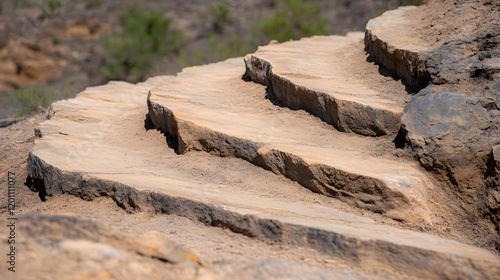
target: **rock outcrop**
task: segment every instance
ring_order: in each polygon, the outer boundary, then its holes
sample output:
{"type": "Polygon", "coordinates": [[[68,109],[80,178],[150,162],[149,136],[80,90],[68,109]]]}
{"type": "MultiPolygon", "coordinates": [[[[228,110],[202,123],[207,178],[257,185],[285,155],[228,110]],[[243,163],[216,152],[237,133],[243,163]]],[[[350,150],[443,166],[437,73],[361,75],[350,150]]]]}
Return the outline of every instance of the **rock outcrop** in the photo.
{"type": "Polygon", "coordinates": [[[407,139],[399,143],[401,148],[406,143],[423,166],[428,170],[440,175],[442,180],[448,182],[466,206],[475,205],[470,210],[476,218],[491,217],[497,229],[494,248],[500,249],[499,228],[496,209],[500,208],[497,192],[498,186],[492,185],[491,164],[493,147],[500,145],[500,54],[499,50],[500,36],[500,5],[485,1],[433,1],[427,5],[417,8],[400,8],[395,11],[390,11],[368,23],[365,40],[366,49],[373,59],[415,88],[425,88],[411,100],[405,108],[402,120],[402,137],[407,139]],[[437,35],[432,27],[445,21],[454,28],[441,29],[437,35]],[[477,25],[470,22],[479,17],[484,19],[484,24],[477,25]],[[457,32],[463,24],[467,26],[462,32],[457,32]]]}
{"type": "MultiPolygon", "coordinates": [[[[172,241],[163,237],[156,231],[150,231],[138,236],[119,232],[113,227],[67,215],[29,215],[20,217],[16,222],[17,232],[22,235],[23,241],[17,247],[16,265],[12,265],[7,262],[0,263],[0,276],[4,279],[11,279],[14,274],[16,279],[40,279],[40,271],[44,271],[43,277],[50,279],[200,279],[208,280],[215,279],[261,279],[284,278],[293,280],[305,279],[319,280],[326,279],[345,280],[362,279],[362,278],[335,271],[326,271],[302,264],[271,258],[250,260],[227,272],[216,271],[193,253],[172,241]],[[6,270],[12,266],[14,271],[6,270]]],[[[0,235],[6,239],[9,234],[7,227],[1,227],[0,235]]]]}
{"type": "Polygon", "coordinates": [[[483,167],[481,173],[485,174],[487,168],[486,163],[492,151],[492,147],[499,144],[499,131],[500,125],[499,110],[488,110],[480,98],[465,96],[458,93],[444,92],[435,93],[431,87],[422,91],[414,97],[406,107],[403,119],[403,126],[412,147],[416,152],[421,164],[427,169],[437,172],[442,172],[455,186],[468,186],[465,188],[475,188],[471,183],[478,180],[478,171],[472,166],[483,167]]]}
{"type": "MultiPolygon", "coordinates": [[[[395,219],[410,222],[425,220],[431,222],[426,200],[426,190],[433,188],[432,182],[418,170],[409,165],[394,158],[388,159],[375,158],[352,150],[378,150],[377,144],[369,138],[340,133],[326,127],[318,122],[314,118],[297,114],[289,109],[277,107],[265,98],[266,92],[264,87],[251,82],[246,82],[241,78],[245,70],[239,58],[214,64],[184,69],[172,82],[151,90],[148,98],[149,114],[154,125],[175,139],[180,153],[185,153],[191,150],[202,150],[224,156],[232,156],[242,158],[256,165],[285,176],[318,193],[339,198],[354,206],[385,214],[395,219]]],[[[355,108],[351,110],[347,106],[345,114],[359,115],[355,108]]]]}
{"type": "Polygon", "coordinates": [[[382,16],[373,19],[368,22],[365,33],[365,47],[371,59],[393,72],[399,77],[411,88],[422,88],[428,85],[430,79],[430,75],[425,68],[422,60],[422,56],[432,49],[427,42],[411,36],[414,28],[413,17],[413,13],[417,7],[412,6],[408,6],[385,12],[382,16]]]}
{"type": "Polygon", "coordinates": [[[246,57],[246,75],[253,81],[269,86],[275,100],[292,109],[304,109],[343,132],[352,132],[363,135],[376,136],[394,134],[399,130],[403,104],[393,97],[403,93],[394,93],[390,95],[385,95],[378,89],[369,88],[368,81],[356,78],[347,68],[352,66],[345,63],[354,59],[353,50],[361,45],[362,33],[351,33],[347,36],[316,37],[259,47],[257,52],[246,57]]]}
{"type": "MultiPolygon", "coordinates": [[[[149,80],[145,83],[136,85],[120,82],[114,82],[107,85],[88,89],[74,99],[56,102],[48,113],[49,120],[44,121],[37,130],[38,138],[28,160],[28,169],[32,183],[31,187],[40,191],[46,198],[63,193],[73,194],[89,200],[99,196],[111,197],[119,205],[129,211],[153,211],[159,213],[175,214],[196,219],[212,226],[222,226],[251,237],[313,248],[325,254],[390,267],[409,275],[428,278],[448,277],[485,278],[500,273],[499,258],[490,252],[431,235],[374,223],[372,219],[362,217],[327,207],[306,203],[308,195],[302,195],[298,200],[283,200],[275,191],[266,193],[253,191],[246,182],[249,178],[241,177],[223,183],[214,175],[221,172],[217,167],[209,177],[206,173],[190,173],[189,169],[196,165],[200,158],[188,152],[180,158],[163,141],[157,142],[151,132],[144,134],[145,103],[148,89],[153,88],[150,98],[154,100],[154,92],[165,91],[167,86],[158,87],[159,84],[174,86],[183,75],[195,79],[196,70],[200,80],[205,82],[222,73],[215,71],[205,72],[205,66],[190,69],[177,78],[166,76],[149,80]]],[[[182,97],[178,91],[176,96],[172,92],[155,97],[181,109],[189,95],[182,97]]],[[[224,122],[215,123],[198,105],[192,113],[200,112],[200,119],[195,116],[190,120],[215,125],[222,131],[224,122]]],[[[211,66],[234,74],[233,64],[240,60],[243,73],[242,59],[238,59],[211,66]]],[[[262,86],[238,80],[234,84],[242,83],[242,93],[247,88],[259,90],[262,86]]],[[[270,180],[269,174],[259,173],[258,167],[252,167],[251,176],[263,176],[262,181],[270,180]]],[[[201,95],[195,104],[206,104],[212,97],[201,95]]],[[[217,134],[229,144],[238,143],[237,139],[217,134]]],[[[403,183],[412,177],[393,177],[403,183]]],[[[221,75],[228,85],[233,84],[227,76],[221,75]]],[[[222,106],[216,98],[211,106],[222,106]]],[[[222,110],[221,120],[229,120],[222,110]]],[[[240,107],[241,116],[246,116],[244,108],[240,107]]],[[[218,161],[214,158],[209,160],[215,165],[218,161]]],[[[179,111],[179,119],[186,116],[179,111]]],[[[282,141],[278,133],[274,139],[282,141]]],[[[246,130],[233,128],[234,132],[246,130]]],[[[187,141],[185,147],[192,145],[187,141]]],[[[374,185],[367,183],[366,188],[374,185]]],[[[398,209],[402,214],[405,209],[398,209]]]]}
{"type": "MultiPolygon", "coordinates": [[[[433,226],[449,226],[441,220],[456,214],[490,221],[486,227],[498,226],[500,147],[498,130],[500,125],[496,85],[496,36],[477,37],[486,49],[470,54],[483,62],[470,69],[454,63],[438,63],[435,45],[429,44],[429,49],[416,49],[411,39],[413,23],[419,20],[419,8],[405,8],[384,15],[370,24],[363,44],[361,35],[316,37],[262,47],[254,54],[213,64],[187,68],[176,76],[159,76],[135,85],[121,81],[87,89],[71,99],[54,103],[35,132],[37,138],[28,159],[28,186],[46,200],[55,195],[70,194],[89,200],[99,197],[109,197],[128,212],[145,211],[183,216],[262,240],[313,249],[323,254],[400,273],[402,278],[449,279],[491,279],[500,275],[500,257],[491,252],[420,231],[443,234],[433,226]],[[402,84],[379,73],[377,66],[367,60],[362,47],[371,52],[372,58],[402,77],[411,88],[428,87],[414,96],[408,95],[402,84]],[[441,79],[456,70],[460,79],[457,83],[438,83],[441,79]],[[396,145],[408,147],[407,154],[396,150],[392,141],[399,129],[396,145]],[[401,24],[390,37],[388,32],[393,24],[401,24]],[[453,186],[456,196],[449,197],[447,186],[453,186]],[[468,85],[466,92],[457,91],[457,85],[468,85]],[[463,69],[468,69],[467,81],[461,75],[463,69]],[[482,87],[482,94],[472,94],[477,87],[482,87]]],[[[58,228],[77,228],[63,236],[68,242],[55,238],[58,249],[84,254],[82,242],[112,259],[118,254],[125,257],[117,261],[135,262],[141,258],[152,259],[153,275],[165,268],[186,269],[186,276],[209,278],[213,276],[194,255],[152,235],[147,242],[106,234],[98,239],[99,226],[69,218],[27,217],[25,228],[36,233],[40,225],[57,224],[58,228]]],[[[302,268],[285,262],[271,260],[243,267],[238,273],[244,279],[301,275],[302,268]]],[[[324,272],[306,269],[320,280],[324,272]]],[[[96,265],[93,277],[102,277],[100,267],[96,265]]],[[[493,250],[498,249],[494,242],[482,245],[493,250]]],[[[469,231],[491,232],[480,226],[469,231]]],[[[347,279],[351,276],[338,273],[338,279],[347,279]]],[[[52,237],[51,225],[44,232],[52,237]]]]}

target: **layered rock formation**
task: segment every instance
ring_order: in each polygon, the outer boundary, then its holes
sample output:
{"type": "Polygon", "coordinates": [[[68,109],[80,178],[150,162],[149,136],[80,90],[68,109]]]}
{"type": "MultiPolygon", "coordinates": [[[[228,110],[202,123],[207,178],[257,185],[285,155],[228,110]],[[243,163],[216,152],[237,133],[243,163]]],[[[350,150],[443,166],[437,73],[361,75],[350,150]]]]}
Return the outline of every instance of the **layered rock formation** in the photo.
{"type": "Polygon", "coordinates": [[[353,60],[353,56],[358,55],[355,50],[359,47],[362,33],[351,33],[347,36],[340,36],[318,37],[260,47],[256,53],[246,57],[246,75],[254,81],[270,87],[276,101],[292,109],[304,109],[343,132],[352,132],[363,135],[374,136],[393,134],[399,130],[402,112],[402,104],[399,99],[398,92],[387,93],[380,89],[371,88],[368,84],[373,81],[353,79],[353,75],[349,72],[347,63],[353,60]]]}
{"type": "MultiPolygon", "coordinates": [[[[355,261],[370,262],[381,266],[403,271],[409,275],[430,278],[463,276],[468,278],[485,277],[499,273],[500,259],[490,252],[427,234],[377,224],[371,219],[307,202],[312,194],[302,194],[300,198],[284,198],[274,192],[257,191],[251,187],[250,178],[240,177],[221,181],[217,174],[227,174],[218,168],[208,173],[190,173],[189,169],[200,165],[201,156],[188,153],[179,158],[165,143],[158,148],[149,136],[143,133],[145,106],[148,88],[152,88],[149,98],[151,114],[155,114],[151,100],[171,101],[172,106],[183,106],[185,97],[164,94],[152,97],[168,84],[175,85],[177,79],[185,75],[194,79],[189,70],[178,77],[158,77],[138,85],[119,82],[88,89],[72,99],[55,103],[47,115],[48,119],[37,130],[38,140],[28,159],[28,170],[32,180],[31,187],[38,190],[45,199],[65,192],[87,199],[107,195],[127,211],[153,211],[159,213],[174,214],[196,219],[208,225],[225,227],[254,238],[309,247],[328,255],[338,256],[355,261]]],[[[206,138],[187,138],[181,128],[196,120],[221,127],[222,123],[195,115],[197,111],[209,117],[198,107],[193,116],[178,129],[188,147],[211,147],[217,155],[230,156],[237,152],[243,153],[230,144],[246,142],[215,132],[211,134],[207,128],[198,128],[206,138]],[[215,140],[220,139],[227,144],[224,151],[213,144],[221,143],[215,140]],[[195,143],[189,139],[199,139],[195,143]]],[[[404,217],[418,209],[413,206],[394,209],[388,214],[396,218],[404,217]]],[[[367,180],[358,180],[367,196],[377,190],[377,185],[367,180]]],[[[257,182],[270,181],[269,173],[262,173],[249,168],[250,176],[257,176],[257,182]]],[[[389,182],[399,184],[411,181],[411,177],[394,175],[385,179],[389,182]]],[[[422,187],[419,182],[403,186],[414,193],[422,187]]],[[[287,195],[289,185],[271,184],[267,187],[284,189],[282,195],[287,195]]],[[[380,198],[385,199],[400,199],[402,194],[391,192],[380,198]]],[[[343,178],[360,178],[360,175],[341,175],[331,174],[337,181],[343,178]]],[[[203,71],[205,80],[220,73],[203,71]]],[[[232,65],[235,59],[208,67],[232,65]]],[[[171,118],[189,117],[184,110],[171,118]]],[[[307,165],[295,170],[299,175],[308,170],[307,165]]],[[[168,113],[154,116],[161,117],[168,126],[168,113]]],[[[196,104],[209,100],[208,96],[200,96],[196,104]]],[[[186,130],[194,137],[197,130],[186,130]]],[[[202,70],[206,67],[195,67],[191,71],[202,70]]],[[[245,131],[248,124],[235,130],[245,131]]],[[[255,83],[244,87],[262,87],[255,83]]],[[[230,120],[222,114],[221,119],[230,120]]],[[[248,140],[246,146],[253,147],[248,140]]],[[[233,72],[230,66],[228,72],[233,72]]]]}
{"type": "Polygon", "coordinates": [[[496,227],[495,240],[491,241],[496,248],[500,249],[498,210],[500,206],[500,194],[498,184],[494,184],[496,175],[494,171],[494,148],[500,144],[500,56],[499,48],[500,38],[500,4],[489,1],[433,1],[427,5],[417,8],[400,8],[394,11],[390,11],[368,23],[365,39],[366,48],[372,59],[391,71],[414,89],[423,89],[409,103],[405,108],[402,120],[402,136],[406,140],[399,139],[399,146],[408,144],[421,164],[427,170],[440,175],[442,180],[448,182],[471,211],[491,219],[496,227]],[[473,23],[478,17],[485,21],[479,25],[473,23]],[[445,22],[449,23],[447,28],[439,27],[445,22]]]}
{"type": "MultiPolygon", "coordinates": [[[[191,150],[201,150],[224,156],[232,156],[242,158],[256,165],[285,176],[318,193],[339,198],[355,206],[387,215],[395,219],[409,222],[422,221],[431,222],[426,200],[426,190],[434,187],[426,176],[412,166],[395,158],[385,159],[372,157],[365,154],[360,150],[376,152],[379,148],[377,142],[370,138],[340,133],[328,128],[309,116],[299,116],[291,110],[277,107],[265,98],[266,89],[254,83],[246,82],[242,79],[245,70],[239,58],[211,65],[186,69],[168,84],[153,88],[148,96],[149,114],[154,125],[176,139],[180,153],[185,153],[191,150]],[[378,162],[377,166],[372,166],[372,162],[378,162]]],[[[361,118],[368,114],[359,114],[358,110],[348,107],[343,109],[348,113],[361,118]]],[[[297,65],[310,63],[306,60],[296,60],[297,65]]]]}
{"type": "MultiPolygon", "coordinates": [[[[176,76],[160,76],[135,85],[119,81],[87,89],[75,98],[54,103],[36,132],[36,143],[28,159],[29,185],[45,199],[65,193],[89,200],[102,196],[109,197],[128,212],[141,211],[179,215],[200,221],[207,225],[224,227],[253,238],[314,249],[323,254],[399,272],[404,276],[430,279],[457,278],[470,279],[493,278],[500,274],[500,258],[489,251],[440,237],[441,228],[468,226],[469,220],[482,222],[449,236],[497,251],[496,231],[490,228],[498,223],[499,138],[497,94],[492,83],[496,83],[495,36],[484,36],[486,49],[470,53],[471,57],[487,56],[466,80],[457,69],[458,84],[440,83],[440,78],[450,75],[447,63],[437,63],[435,51],[448,44],[422,46],[412,39],[424,12],[440,3],[434,2],[420,8],[407,8],[389,12],[368,25],[364,44],[362,34],[316,37],[262,47],[254,54],[209,65],[187,68],[176,76]],[[402,77],[407,86],[385,75],[387,69],[402,77]],[[492,236],[488,242],[478,242],[472,232],[492,236]],[[425,88],[417,94],[409,95],[408,90],[425,88]],[[484,86],[482,94],[474,95],[474,89],[484,86]],[[407,155],[393,146],[406,146],[407,155]],[[369,60],[375,60],[384,67],[380,68],[369,60]]],[[[285,269],[275,277],[285,277],[288,264],[276,265],[285,269]]],[[[450,59],[449,67],[462,67],[450,59]]]]}

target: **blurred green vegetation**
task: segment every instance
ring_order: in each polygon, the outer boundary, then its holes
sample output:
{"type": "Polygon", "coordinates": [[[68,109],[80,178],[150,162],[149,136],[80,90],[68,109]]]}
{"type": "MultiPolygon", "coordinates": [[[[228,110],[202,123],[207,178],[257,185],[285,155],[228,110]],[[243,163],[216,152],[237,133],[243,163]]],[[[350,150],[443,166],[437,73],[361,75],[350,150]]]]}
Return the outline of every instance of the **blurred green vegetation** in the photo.
{"type": "MultiPolygon", "coordinates": [[[[386,0],[384,4],[385,7],[380,9],[376,10],[374,14],[374,17],[377,17],[381,15],[385,12],[389,10],[391,10],[397,8],[391,0],[386,0]]],[[[405,4],[415,6],[419,6],[422,4],[422,0],[410,0],[409,3],[402,3],[405,4]]]]}
{"type": "Polygon", "coordinates": [[[303,0],[273,0],[272,4],[277,7],[273,17],[259,20],[255,25],[254,29],[258,35],[264,35],[267,39],[282,42],[292,39],[294,40],[315,35],[327,35],[326,25],[328,20],[321,18],[321,8],[317,3],[306,4],[301,1],[303,0]]]}
{"type": "Polygon", "coordinates": [[[155,64],[156,58],[162,55],[166,55],[173,52],[179,53],[180,47],[185,40],[180,30],[170,28],[171,19],[165,18],[162,13],[147,7],[140,6],[139,2],[136,0],[132,6],[122,11],[119,16],[119,21],[122,31],[106,35],[104,39],[105,59],[100,68],[101,73],[108,79],[118,79],[133,82],[141,81],[155,64]]]}
{"type": "Polygon", "coordinates": [[[43,111],[52,104],[51,103],[59,99],[68,98],[72,92],[67,88],[62,92],[47,89],[32,87],[26,87],[15,91],[7,93],[12,103],[21,107],[14,115],[14,117],[18,117],[28,115],[32,115],[43,111]]]}
{"type": "Polygon", "coordinates": [[[205,57],[205,53],[201,51],[195,50],[193,54],[192,61],[190,62],[190,66],[199,65],[203,64],[204,61],[206,56],[205,57]]]}
{"type": "Polygon", "coordinates": [[[245,40],[233,34],[230,39],[227,43],[222,43],[216,34],[212,32],[210,33],[208,38],[209,46],[212,55],[212,59],[216,61],[224,60],[228,58],[242,56],[246,55],[248,53],[254,52],[257,47],[255,39],[245,40]]]}
{"type": "Polygon", "coordinates": [[[422,4],[422,0],[411,0],[410,5],[419,6],[422,4]]]}
{"type": "Polygon", "coordinates": [[[219,1],[215,4],[208,7],[213,15],[222,15],[222,19],[217,22],[218,29],[214,28],[215,32],[208,33],[208,41],[211,59],[215,61],[223,60],[232,57],[242,56],[255,51],[258,45],[267,43],[271,40],[275,40],[282,42],[292,39],[298,39],[315,35],[326,35],[327,31],[326,27],[327,21],[321,17],[321,7],[315,3],[309,4],[302,3],[302,0],[271,0],[270,5],[276,9],[274,15],[269,18],[262,18],[256,21],[253,25],[253,33],[251,39],[245,39],[233,34],[229,40],[223,41],[222,33],[224,26],[230,22],[228,20],[230,11],[229,6],[223,1],[219,1]]]}
{"type": "Polygon", "coordinates": [[[86,7],[88,9],[89,9],[100,6],[103,4],[102,0],[87,0],[86,7]]]}
{"type": "Polygon", "coordinates": [[[51,18],[55,16],[59,11],[62,5],[60,1],[58,0],[46,0],[45,3],[39,6],[40,10],[42,14],[42,18],[51,18]]]}
{"type": "Polygon", "coordinates": [[[229,17],[230,11],[231,13],[231,8],[226,2],[222,0],[218,0],[213,4],[208,6],[207,8],[207,12],[210,16],[212,19],[213,30],[218,33],[222,33],[224,26],[230,22],[229,17]]]}

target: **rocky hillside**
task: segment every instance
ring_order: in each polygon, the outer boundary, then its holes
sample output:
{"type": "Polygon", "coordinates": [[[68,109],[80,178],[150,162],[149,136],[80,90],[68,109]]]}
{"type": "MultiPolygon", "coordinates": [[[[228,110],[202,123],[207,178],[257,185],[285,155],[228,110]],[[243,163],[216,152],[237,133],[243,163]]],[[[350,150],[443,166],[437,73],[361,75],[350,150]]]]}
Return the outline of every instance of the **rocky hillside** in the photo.
{"type": "Polygon", "coordinates": [[[56,102],[42,116],[20,121],[0,130],[3,141],[0,183],[9,187],[2,199],[3,207],[16,228],[0,231],[4,240],[19,238],[22,242],[13,263],[3,263],[1,273],[8,276],[18,260],[18,273],[27,280],[35,277],[36,268],[64,266],[52,271],[54,278],[92,277],[102,279],[160,278],[166,273],[174,278],[205,279],[276,279],[494,279],[500,274],[499,161],[500,133],[499,72],[500,4],[489,1],[434,0],[419,7],[401,7],[368,21],[365,32],[351,32],[345,35],[317,36],[279,43],[274,41],[245,56],[183,69],[178,75],[159,75],[137,84],[119,81],[85,89],[74,98],[56,102]],[[35,258],[50,247],[53,258],[35,258]],[[17,208],[8,204],[10,198],[18,201],[17,208]],[[21,264],[33,263],[30,270],[21,264]]]}
{"type": "MultiPolygon", "coordinates": [[[[213,62],[230,57],[243,55],[254,51],[259,44],[267,44],[276,34],[270,38],[262,34],[260,22],[264,19],[273,17],[278,12],[291,7],[281,5],[281,1],[262,0],[240,1],[140,1],[139,8],[133,7],[133,1],[101,0],[9,0],[0,2],[0,105],[0,119],[12,116],[19,107],[7,98],[6,93],[16,89],[31,86],[50,89],[59,92],[52,99],[72,97],[87,87],[118,79],[134,82],[153,76],[165,74],[174,74],[186,66],[213,62]],[[128,52],[117,46],[106,47],[106,36],[124,29],[122,17],[137,19],[144,22],[150,13],[149,9],[159,12],[165,19],[170,19],[169,30],[177,30],[182,34],[173,41],[163,38],[168,44],[177,46],[175,50],[157,55],[152,64],[134,66],[140,73],[139,77],[108,73],[102,70],[102,66],[115,65],[110,56],[118,55],[117,59],[155,51],[150,49],[142,50],[140,46],[127,44],[128,52]]],[[[368,19],[385,10],[394,8],[401,4],[410,4],[411,0],[397,1],[324,1],[293,1],[296,14],[309,4],[317,5],[318,10],[314,9],[296,21],[308,24],[319,19],[326,21],[324,27],[317,25],[301,34],[344,34],[349,31],[362,31],[368,19]]],[[[136,33],[131,33],[135,41],[143,40],[142,45],[148,44],[156,35],[141,39],[136,33]]],[[[130,65],[130,61],[123,60],[124,64],[130,65]]],[[[295,34],[285,33],[285,37],[295,34]]]]}
{"type": "Polygon", "coordinates": [[[459,199],[461,206],[470,213],[478,213],[467,218],[471,226],[478,224],[484,219],[491,219],[491,233],[484,237],[484,242],[498,251],[500,247],[499,230],[500,191],[498,181],[498,152],[500,141],[500,55],[499,51],[500,35],[500,4],[489,1],[459,1],[455,3],[448,1],[435,1],[418,9],[412,8],[403,8],[386,13],[381,17],[370,21],[367,27],[365,45],[373,60],[379,63],[398,77],[409,87],[417,90],[422,89],[406,106],[403,114],[401,131],[396,143],[400,147],[407,147],[425,169],[437,175],[440,180],[446,182],[459,199]],[[460,20],[450,21],[452,17],[460,20]]]}

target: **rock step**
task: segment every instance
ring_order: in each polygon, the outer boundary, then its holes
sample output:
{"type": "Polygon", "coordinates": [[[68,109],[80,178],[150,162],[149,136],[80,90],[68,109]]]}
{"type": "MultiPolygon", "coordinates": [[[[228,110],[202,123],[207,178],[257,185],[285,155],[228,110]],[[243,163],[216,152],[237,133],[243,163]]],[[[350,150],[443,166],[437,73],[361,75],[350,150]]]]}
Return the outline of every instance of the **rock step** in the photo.
{"type": "Polygon", "coordinates": [[[351,205],[386,215],[394,219],[410,222],[430,221],[425,197],[426,189],[434,187],[427,177],[412,165],[384,154],[391,153],[391,148],[381,151],[380,144],[388,139],[377,139],[339,132],[306,113],[276,106],[265,98],[266,90],[264,86],[243,80],[242,76],[245,70],[239,57],[211,65],[187,68],[168,84],[152,89],[148,98],[149,114],[155,127],[172,136],[177,140],[179,153],[195,150],[211,152],[223,156],[232,156],[244,159],[254,164],[296,181],[310,190],[329,196],[337,197],[351,205]],[[368,155],[378,151],[378,157],[368,155]]]}
{"type": "MultiPolygon", "coordinates": [[[[313,248],[326,254],[338,256],[360,263],[391,270],[397,270],[408,275],[427,279],[460,278],[464,279],[493,278],[500,273],[500,259],[490,252],[427,234],[376,224],[370,219],[342,212],[335,209],[308,202],[313,193],[305,193],[296,198],[284,200],[283,196],[264,188],[258,193],[251,188],[252,180],[262,183],[279,177],[240,160],[215,157],[202,153],[203,157],[196,157],[195,152],[180,156],[175,154],[164,144],[164,137],[154,130],[144,132],[145,102],[148,84],[134,85],[121,82],[114,82],[107,85],[88,89],[73,99],[53,103],[51,120],[44,121],[38,129],[38,137],[28,160],[28,171],[38,189],[50,196],[66,192],[89,200],[98,196],[110,196],[122,207],[130,211],[147,210],[195,218],[209,225],[226,227],[236,232],[257,238],[313,248]],[[233,179],[228,175],[236,165],[247,166],[250,176],[237,176],[233,179]],[[189,173],[189,166],[198,167],[197,163],[203,160],[215,165],[211,171],[197,169],[189,173]],[[230,163],[225,166],[220,163],[230,163]]],[[[280,188],[280,184],[271,181],[272,188],[280,188]]],[[[293,188],[294,184],[288,182],[283,189],[293,188]]],[[[221,73],[209,72],[216,76],[221,73]]],[[[250,88],[258,85],[247,84],[250,88]]],[[[207,82],[206,89],[212,85],[207,82]]]]}
{"type": "MultiPolygon", "coordinates": [[[[246,75],[254,81],[270,87],[276,100],[288,107],[294,109],[304,109],[343,132],[352,132],[363,135],[376,136],[394,134],[399,130],[404,103],[400,101],[406,93],[403,88],[398,92],[385,93],[378,87],[369,85],[377,81],[368,81],[366,75],[355,73],[357,67],[352,64],[353,60],[360,60],[368,66],[363,51],[363,33],[357,32],[342,36],[320,36],[259,47],[258,52],[245,56],[246,68],[246,75]]],[[[378,80],[384,80],[388,85],[392,81],[386,81],[383,76],[379,74],[378,80]]]]}
{"type": "Polygon", "coordinates": [[[428,42],[423,41],[413,35],[416,18],[412,18],[412,13],[418,7],[412,6],[406,6],[385,12],[381,16],[371,19],[367,24],[365,32],[365,48],[373,60],[388,69],[395,72],[398,77],[403,79],[408,86],[417,89],[425,88],[430,82],[430,75],[425,69],[422,58],[431,48],[428,42]]]}
{"type": "MultiPolygon", "coordinates": [[[[40,279],[40,270],[44,271],[44,279],[111,279],[132,280],[139,279],[158,280],[165,279],[188,280],[238,279],[242,280],[271,279],[345,280],[366,279],[361,276],[336,271],[332,269],[324,270],[304,264],[287,261],[279,258],[251,258],[243,256],[225,261],[224,265],[231,266],[231,269],[221,269],[216,261],[209,259],[201,259],[181,245],[163,237],[161,231],[149,231],[145,233],[126,233],[117,230],[121,225],[110,225],[66,215],[23,215],[16,220],[16,231],[24,240],[15,248],[22,253],[17,256],[15,271],[23,276],[13,278],[7,262],[0,262],[0,279],[10,279],[23,280],[40,279]],[[112,274],[113,278],[108,277],[112,274]]],[[[0,237],[7,238],[10,234],[10,228],[0,226],[0,237]]],[[[148,228],[150,219],[138,225],[148,228]]],[[[8,224],[6,219],[0,222],[8,224]]]]}

